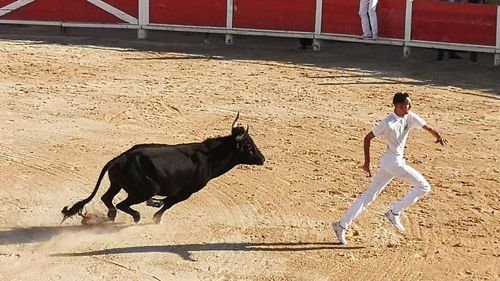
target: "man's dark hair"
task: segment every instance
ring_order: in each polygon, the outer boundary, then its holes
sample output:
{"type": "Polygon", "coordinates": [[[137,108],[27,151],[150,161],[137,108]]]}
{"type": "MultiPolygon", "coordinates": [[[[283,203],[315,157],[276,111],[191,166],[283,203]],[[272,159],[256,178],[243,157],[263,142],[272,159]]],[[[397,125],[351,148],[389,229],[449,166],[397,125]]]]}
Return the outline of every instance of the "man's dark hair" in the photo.
{"type": "Polygon", "coordinates": [[[393,99],[393,103],[394,105],[399,104],[403,104],[408,97],[409,99],[409,94],[405,92],[398,92],[394,95],[393,99]]]}

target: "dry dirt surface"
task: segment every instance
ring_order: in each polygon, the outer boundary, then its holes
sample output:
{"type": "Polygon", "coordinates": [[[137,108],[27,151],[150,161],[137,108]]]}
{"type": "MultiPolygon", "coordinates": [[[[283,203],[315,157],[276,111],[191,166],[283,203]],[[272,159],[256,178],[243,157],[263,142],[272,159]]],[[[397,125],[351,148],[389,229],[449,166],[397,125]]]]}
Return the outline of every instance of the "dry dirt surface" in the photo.
{"type": "MultiPolygon", "coordinates": [[[[135,32],[69,30],[64,36],[51,29],[0,26],[0,259],[0,280],[461,280],[500,280],[500,83],[500,69],[492,67],[492,56],[480,54],[478,65],[465,59],[435,62],[436,51],[416,49],[409,60],[403,60],[401,47],[325,42],[321,52],[297,50],[299,40],[237,36],[234,46],[225,46],[222,36],[212,36],[208,45],[200,34],[154,33],[149,41],[135,41],[135,32]],[[84,225],[78,216],[60,224],[62,208],[90,195],[104,163],[137,143],[179,143],[201,141],[209,137],[227,135],[237,111],[241,111],[241,123],[250,125],[250,134],[267,159],[265,166],[240,166],[210,182],[206,188],[166,212],[160,225],[152,223],[154,208],[141,204],[135,207],[143,217],[137,225],[129,215],[119,211],[116,222],[97,223],[107,210],[99,199],[110,183],[106,178],[93,201],[86,206],[87,215],[96,216],[84,225]],[[408,91],[414,99],[413,109],[449,140],[449,147],[438,146],[428,132],[412,131],[407,146],[407,162],[423,173],[434,190],[401,216],[408,230],[402,235],[382,217],[390,204],[404,195],[410,187],[396,179],[354,223],[347,236],[349,245],[341,246],[332,233],[331,223],[339,219],[353,201],[365,190],[370,179],[358,168],[363,158],[362,141],[365,134],[392,110],[391,99],[396,91],[408,91]]],[[[379,140],[371,144],[374,171],[385,146],[379,140]]],[[[120,193],[114,203],[126,198],[120,193]]]]}

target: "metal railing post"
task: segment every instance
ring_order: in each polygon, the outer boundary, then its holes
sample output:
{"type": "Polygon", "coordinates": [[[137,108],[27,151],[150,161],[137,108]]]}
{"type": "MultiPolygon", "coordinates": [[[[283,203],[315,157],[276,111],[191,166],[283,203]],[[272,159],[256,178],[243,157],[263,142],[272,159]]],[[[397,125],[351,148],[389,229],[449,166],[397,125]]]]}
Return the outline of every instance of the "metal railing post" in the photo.
{"type": "MultiPolygon", "coordinates": [[[[226,26],[226,32],[232,29],[233,29],[234,6],[234,0],[227,0],[227,7],[226,26]]],[[[233,45],[234,43],[234,36],[235,35],[226,33],[225,38],[225,44],[228,45],[233,45]]]]}
{"type": "Polygon", "coordinates": [[[497,15],[496,34],[496,48],[494,56],[494,65],[496,66],[500,65],[500,6],[498,6],[497,9],[497,15]]]}
{"type": "MultiPolygon", "coordinates": [[[[316,0],[316,5],[315,24],[315,35],[320,35],[322,31],[322,16],[323,0],[316,0]]],[[[321,47],[321,40],[314,38],[313,41],[313,50],[315,51],[319,51],[321,47]]]]}
{"type": "Polygon", "coordinates": [[[406,0],[406,4],[405,23],[405,32],[403,50],[403,56],[408,59],[411,53],[411,48],[407,43],[411,42],[412,21],[412,8],[413,0],[406,0]]]}
{"type": "Polygon", "coordinates": [[[148,25],[149,23],[149,12],[150,14],[149,7],[149,0],[139,0],[138,3],[139,7],[138,8],[138,22],[139,26],[138,31],[138,39],[146,39],[147,37],[147,30],[143,29],[143,25],[148,25]]]}

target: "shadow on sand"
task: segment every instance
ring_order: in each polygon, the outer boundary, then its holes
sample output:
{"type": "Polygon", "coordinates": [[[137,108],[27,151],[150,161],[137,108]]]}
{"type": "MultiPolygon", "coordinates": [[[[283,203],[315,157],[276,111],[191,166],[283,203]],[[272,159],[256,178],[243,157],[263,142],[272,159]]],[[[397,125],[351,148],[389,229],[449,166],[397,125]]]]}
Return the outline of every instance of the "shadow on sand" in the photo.
{"type": "MultiPolygon", "coordinates": [[[[146,246],[137,246],[105,249],[94,251],[75,253],[61,253],[50,255],[56,257],[75,257],[141,253],[170,253],[177,254],[185,260],[192,261],[196,261],[192,257],[193,252],[219,251],[230,252],[247,252],[251,251],[284,252],[310,251],[325,250],[353,250],[362,249],[365,247],[348,247],[344,246],[339,243],[323,242],[281,242],[277,243],[220,243],[168,245],[146,246]]],[[[135,225],[136,224],[114,223],[104,223],[92,226],[86,225],[37,226],[32,227],[0,228],[0,245],[23,244],[36,243],[48,241],[62,234],[71,233],[77,234],[85,232],[95,234],[108,234],[115,233],[132,226],[137,226],[150,225],[150,223],[135,225]]]]}
{"type": "Polygon", "coordinates": [[[62,253],[50,255],[56,257],[77,257],[90,256],[109,255],[122,254],[145,253],[170,253],[177,254],[185,260],[192,261],[196,261],[191,256],[193,252],[219,251],[228,252],[249,252],[253,251],[276,252],[289,252],[306,251],[329,250],[353,250],[362,249],[365,247],[349,247],[343,246],[339,243],[321,242],[285,242],[281,243],[220,243],[198,244],[165,245],[151,246],[138,246],[132,247],[114,248],[95,251],[75,253],[62,253]]]}
{"type": "Polygon", "coordinates": [[[92,232],[96,234],[111,233],[117,232],[133,225],[127,224],[107,223],[93,226],[77,225],[63,226],[65,225],[57,226],[38,226],[30,227],[0,228],[0,245],[21,244],[35,243],[47,241],[55,237],[64,233],[92,232]]]}

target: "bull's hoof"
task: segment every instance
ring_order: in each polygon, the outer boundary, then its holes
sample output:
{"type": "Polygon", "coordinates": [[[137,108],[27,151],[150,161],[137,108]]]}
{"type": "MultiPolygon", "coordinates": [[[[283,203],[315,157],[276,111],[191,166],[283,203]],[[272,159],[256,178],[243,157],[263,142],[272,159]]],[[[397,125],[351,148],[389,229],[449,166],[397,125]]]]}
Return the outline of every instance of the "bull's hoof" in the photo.
{"type": "Polygon", "coordinates": [[[140,217],[141,218],[139,213],[135,214],[133,216],[134,223],[138,223],[140,221],[140,217]]]}
{"type": "Polygon", "coordinates": [[[115,209],[109,209],[107,215],[108,219],[113,222],[114,222],[115,218],[116,218],[117,210],[115,209]]]}
{"type": "Polygon", "coordinates": [[[160,224],[161,222],[161,215],[155,215],[154,214],[153,219],[156,224],[160,224]]]}

